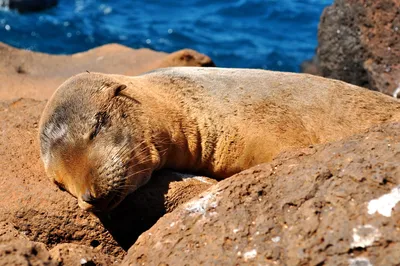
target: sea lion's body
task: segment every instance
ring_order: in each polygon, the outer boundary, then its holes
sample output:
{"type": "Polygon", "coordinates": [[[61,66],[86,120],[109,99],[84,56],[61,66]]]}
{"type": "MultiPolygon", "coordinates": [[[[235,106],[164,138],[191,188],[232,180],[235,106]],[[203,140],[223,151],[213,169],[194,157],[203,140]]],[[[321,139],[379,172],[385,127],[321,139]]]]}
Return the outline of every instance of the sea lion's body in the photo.
{"type": "Polygon", "coordinates": [[[243,69],[195,68],[172,68],[159,70],[135,77],[94,73],[78,75],[65,82],[57,91],[46,108],[41,121],[41,143],[42,155],[48,174],[78,198],[88,202],[87,198],[107,198],[111,191],[118,190],[123,196],[145,183],[153,171],[163,168],[204,174],[218,178],[224,178],[257,164],[269,161],[282,150],[341,139],[386,121],[400,120],[400,102],[384,95],[341,82],[307,75],[243,69]],[[119,176],[114,183],[101,174],[102,165],[112,168],[112,173],[119,176]],[[98,128],[99,120],[107,119],[107,126],[98,128]],[[116,152],[118,145],[123,146],[128,142],[129,148],[116,152]],[[96,132],[95,138],[89,141],[89,134],[96,132]],[[112,164],[122,153],[124,158],[112,164]],[[112,187],[98,184],[102,182],[108,182],[112,187]],[[98,121],[90,125],[89,120],[98,121]],[[79,138],[86,139],[83,143],[79,138]]]}

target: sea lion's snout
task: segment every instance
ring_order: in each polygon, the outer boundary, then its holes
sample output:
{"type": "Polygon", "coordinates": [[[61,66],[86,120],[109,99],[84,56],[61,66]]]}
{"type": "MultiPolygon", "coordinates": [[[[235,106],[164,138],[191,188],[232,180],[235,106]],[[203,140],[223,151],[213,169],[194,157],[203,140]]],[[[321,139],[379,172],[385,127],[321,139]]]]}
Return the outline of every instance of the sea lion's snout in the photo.
{"type": "Polygon", "coordinates": [[[93,204],[93,200],[92,200],[85,196],[85,193],[83,196],[78,198],[78,206],[82,209],[86,211],[93,212],[96,208],[93,204]]]}
{"type": "Polygon", "coordinates": [[[98,197],[94,196],[92,192],[88,189],[86,189],[86,190],[82,195],[78,197],[78,204],[80,208],[86,211],[93,212],[103,212],[109,210],[110,206],[109,206],[112,199],[112,197],[107,197],[101,196],[103,197],[98,197]]]}

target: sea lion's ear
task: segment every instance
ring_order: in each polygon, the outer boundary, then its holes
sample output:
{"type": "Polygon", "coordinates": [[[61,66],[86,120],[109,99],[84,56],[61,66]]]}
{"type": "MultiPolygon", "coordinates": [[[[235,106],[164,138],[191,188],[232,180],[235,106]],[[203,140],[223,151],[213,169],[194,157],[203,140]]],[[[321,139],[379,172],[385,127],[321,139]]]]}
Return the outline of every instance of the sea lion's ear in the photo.
{"type": "Polygon", "coordinates": [[[115,96],[121,96],[126,97],[135,102],[139,104],[141,103],[135,98],[137,98],[134,92],[130,87],[129,89],[126,85],[122,85],[120,89],[119,90],[115,90],[115,96]]]}
{"type": "Polygon", "coordinates": [[[126,85],[122,84],[115,84],[113,87],[112,85],[113,95],[116,96],[120,95],[121,91],[125,90],[127,87],[126,85]]]}

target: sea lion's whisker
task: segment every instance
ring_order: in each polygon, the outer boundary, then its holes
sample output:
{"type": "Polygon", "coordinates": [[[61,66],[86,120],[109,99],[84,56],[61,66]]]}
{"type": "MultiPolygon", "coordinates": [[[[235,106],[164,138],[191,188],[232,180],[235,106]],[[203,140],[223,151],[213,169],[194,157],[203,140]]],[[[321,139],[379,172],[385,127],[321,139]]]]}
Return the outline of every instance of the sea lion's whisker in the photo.
{"type": "Polygon", "coordinates": [[[151,169],[149,168],[144,168],[146,169],[142,169],[138,171],[135,171],[135,172],[128,175],[124,177],[125,180],[129,179],[131,177],[140,173],[146,172],[147,171],[151,169]]]}
{"type": "Polygon", "coordinates": [[[143,160],[141,161],[132,165],[129,166],[124,170],[128,171],[133,168],[136,167],[138,167],[138,165],[149,162],[150,162],[152,161],[148,158],[149,159],[143,160]]]}
{"type": "Polygon", "coordinates": [[[116,165],[115,164],[119,163],[119,161],[118,160],[114,160],[119,156],[120,157],[132,152],[145,142],[146,141],[143,141],[139,143],[139,144],[132,148],[131,149],[127,149],[127,147],[129,147],[128,142],[123,145],[112,157],[110,160],[112,162],[109,164],[105,163],[100,171],[99,175],[103,174],[104,170],[112,168],[116,165]]]}
{"type": "MultiPolygon", "coordinates": [[[[105,169],[106,169],[110,166],[109,165],[105,164],[100,168],[98,176],[99,175],[101,175],[105,169]]],[[[122,152],[120,151],[128,146],[128,143],[126,143],[115,153],[118,154],[120,152],[122,152]]],[[[108,158],[109,157],[111,153],[114,148],[112,145],[111,148],[106,158],[108,158]]],[[[116,155],[115,154],[111,160],[113,161],[113,159],[116,155]]]]}

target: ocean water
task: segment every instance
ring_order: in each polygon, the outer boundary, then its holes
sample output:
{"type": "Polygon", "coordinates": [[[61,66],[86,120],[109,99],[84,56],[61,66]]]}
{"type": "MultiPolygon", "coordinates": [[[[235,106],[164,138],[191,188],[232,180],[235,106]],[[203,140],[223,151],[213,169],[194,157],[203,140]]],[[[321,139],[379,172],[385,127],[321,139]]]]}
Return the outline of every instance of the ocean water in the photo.
{"type": "Polygon", "coordinates": [[[0,10],[0,41],[16,47],[53,54],[69,54],[84,51],[103,44],[115,42],[134,48],[148,48],[160,51],[171,52],[184,48],[194,49],[210,56],[219,67],[231,67],[258,68],[283,71],[298,72],[301,62],[312,57],[317,45],[317,31],[320,15],[325,7],[332,4],[333,0],[241,0],[237,1],[217,0],[166,0],[126,1],[120,0],[106,1],[84,0],[60,0],[58,6],[38,13],[20,14],[14,11],[0,10]]]}

